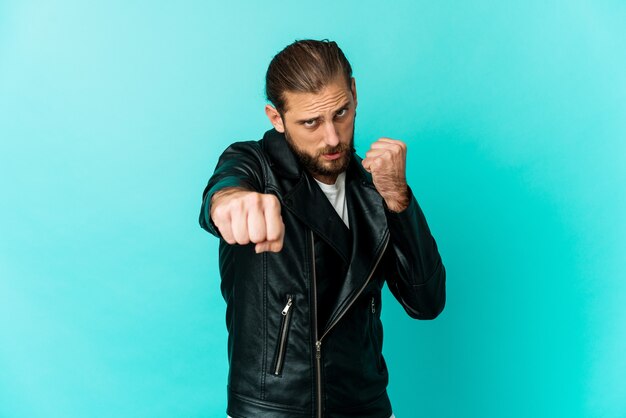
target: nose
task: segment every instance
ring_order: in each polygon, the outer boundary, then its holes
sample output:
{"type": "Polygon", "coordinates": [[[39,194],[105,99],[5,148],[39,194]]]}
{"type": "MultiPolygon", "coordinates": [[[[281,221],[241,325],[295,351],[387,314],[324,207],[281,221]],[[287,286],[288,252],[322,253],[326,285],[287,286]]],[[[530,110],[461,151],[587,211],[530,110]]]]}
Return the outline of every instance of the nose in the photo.
{"type": "Polygon", "coordinates": [[[331,122],[327,122],[325,127],[324,138],[324,142],[329,146],[333,146],[331,147],[337,146],[340,142],[335,125],[331,122]]]}

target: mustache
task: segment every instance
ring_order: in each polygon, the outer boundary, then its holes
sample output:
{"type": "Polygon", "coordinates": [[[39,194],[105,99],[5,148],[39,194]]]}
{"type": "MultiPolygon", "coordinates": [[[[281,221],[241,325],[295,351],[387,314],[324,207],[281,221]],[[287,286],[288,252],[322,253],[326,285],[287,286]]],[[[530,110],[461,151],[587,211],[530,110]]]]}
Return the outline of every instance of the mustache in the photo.
{"type": "Polygon", "coordinates": [[[355,148],[349,144],[339,144],[339,145],[332,147],[327,147],[319,151],[317,156],[319,157],[323,155],[324,154],[333,154],[345,151],[355,152],[355,148]]]}

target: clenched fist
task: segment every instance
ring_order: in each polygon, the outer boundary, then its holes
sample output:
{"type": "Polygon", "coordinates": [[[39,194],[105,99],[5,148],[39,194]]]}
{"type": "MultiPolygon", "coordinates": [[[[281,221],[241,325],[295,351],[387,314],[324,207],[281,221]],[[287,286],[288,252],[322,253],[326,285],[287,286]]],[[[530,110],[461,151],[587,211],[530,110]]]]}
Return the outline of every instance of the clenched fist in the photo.
{"type": "Polygon", "coordinates": [[[232,244],[243,244],[255,243],[255,249],[256,253],[267,251],[276,252],[282,250],[285,229],[281,214],[281,206],[277,197],[271,194],[265,194],[234,188],[228,188],[220,191],[213,195],[211,203],[211,219],[227,243],[232,244]]]}
{"type": "Polygon", "coordinates": [[[401,141],[383,137],[379,139],[371,145],[370,150],[365,153],[366,157],[362,162],[363,167],[372,174],[373,183],[377,190],[381,195],[390,210],[396,212],[402,212],[408,205],[408,189],[405,172],[406,168],[406,154],[407,148],[405,143],[401,141]]]}

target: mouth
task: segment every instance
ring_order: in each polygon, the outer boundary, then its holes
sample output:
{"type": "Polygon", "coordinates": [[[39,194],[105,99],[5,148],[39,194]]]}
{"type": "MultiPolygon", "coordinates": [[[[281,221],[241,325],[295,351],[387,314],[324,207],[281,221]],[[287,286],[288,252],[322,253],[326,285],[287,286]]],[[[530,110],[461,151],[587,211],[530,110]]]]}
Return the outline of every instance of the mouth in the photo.
{"type": "Polygon", "coordinates": [[[343,151],[340,152],[328,154],[322,154],[322,157],[325,159],[330,161],[335,160],[339,158],[343,155],[343,151]]]}

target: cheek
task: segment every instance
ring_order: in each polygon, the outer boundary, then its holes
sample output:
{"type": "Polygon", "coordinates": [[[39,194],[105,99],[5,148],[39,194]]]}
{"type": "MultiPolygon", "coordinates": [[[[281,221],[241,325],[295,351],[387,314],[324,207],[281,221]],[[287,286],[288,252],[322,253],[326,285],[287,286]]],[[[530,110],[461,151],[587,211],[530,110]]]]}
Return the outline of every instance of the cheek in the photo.
{"type": "Polygon", "coordinates": [[[317,131],[310,131],[303,128],[297,129],[291,135],[292,140],[294,141],[298,148],[309,153],[314,153],[319,147],[323,140],[317,131]]]}
{"type": "Polygon", "coordinates": [[[353,120],[349,121],[347,121],[338,125],[337,129],[341,134],[341,139],[345,141],[350,139],[350,138],[352,134],[354,125],[353,124],[353,120]]]}

